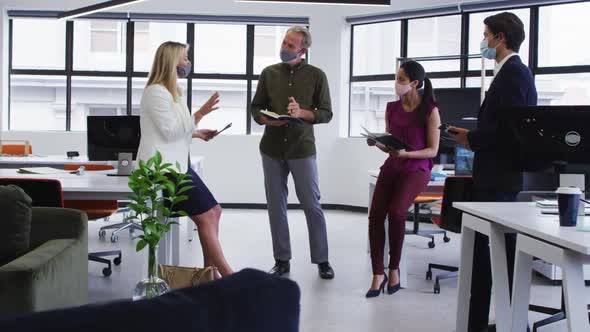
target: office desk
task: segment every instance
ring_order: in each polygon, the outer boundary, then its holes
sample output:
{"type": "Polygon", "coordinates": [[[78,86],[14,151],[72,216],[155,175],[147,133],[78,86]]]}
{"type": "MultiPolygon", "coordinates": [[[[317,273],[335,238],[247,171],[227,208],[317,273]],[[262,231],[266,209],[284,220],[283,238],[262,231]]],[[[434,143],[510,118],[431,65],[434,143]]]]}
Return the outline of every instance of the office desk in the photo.
{"type": "MultiPolygon", "coordinates": [[[[11,157],[4,156],[0,156],[0,168],[11,168],[34,167],[49,167],[62,168],[66,165],[77,164],[99,164],[103,165],[107,164],[111,164],[111,162],[105,161],[89,161],[87,156],[74,157],[70,159],[65,156],[57,155],[39,156],[41,155],[32,155],[28,156],[9,156],[11,157]]],[[[116,161],[114,163],[116,166],[116,161]]]]}
{"type": "MultiPolygon", "coordinates": [[[[0,169],[0,178],[41,178],[56,179],[61,182],[63,194],[65,200],[128,200],[128,196],[132,193],[128,186],[128,177],[120,176],[107,176],[106,173],[113,171],[87,171],[84,175],[80,176],[68,173],[47,175],[31,174],[18,174],[16,169],[0,169]]],[[[158,261],[164,264],[178,265],[180,256],[180,239],[178,225],[173,225],[170,232],[161,240],[158,249],[158,261]]],[[[202,174],[204,157],[196,156],[191,156],[191,167],[201,176],[202,174]]],[[[191,220],[190,222],[186,222],[189,235],[193,234],[194,225],[191,220]]]]}
{"type": "MultiPolygon", "coordinates": [[[[67,158],[66,156],[56,155],[38,156],[40,155],[21,156],[12,157],[0,156],[0,168],[16,169],[24,167],[45,167],[62,168],[66,165],[79,164],[94,164],[99,165],[112,164],[116,169],[117,161],[89,161],[86,155],[72,158],[67,158]]],[[[199,176],[203,177],[203,165],[204,157],[191,155],[191,166],[199,176]]]]}
{"type": "MultiPolygon", "coordinates": [[[[404,249],[402,251],[399,267],[400,285],[402,287],[407,287],[407,261],[404,249]]],[[[444,178],[439,178],[435,181],[430,181],[428,184],[424,194],[441,194],[444,189],[444,178]]],[[[368,205],[369,211],[371,206],[373,195],[379,173],[379,170],[371,170],[368,172],[369,176],[368,180],[369,184],[369,201],[368,205]]],[[[384,258],[385,266],[388,266],[389,262],[388,256],[389,251],[388,232],[388,223],[385,223],[385,237],[384,258]]],[[[367,251],[370,250],[368,242],[367,247],[367,251]]]]}
{"type": "Polygon", "coordinates": [[[590,331],[587,313],[587,302],[584,298],[584,282],[582,272],[582,264],[590,262],[590,233],[579,231],[574,227],[559,227],[558,216],[542,215],[534,203],[453,203],[454,207],[463,211],[462,224],[461,259],[459,273],[459,289],[457,297],[456,332],[467,332],[470,289],[471,285],[474,241],[476,231],[490,236],[490,247],[494,298],[496,317],[496,327],[499,332],[510,331],[513,323],[519,327],[511,331],[525,331],[528,311],[531,271],[530,260],[517,253],[513,297],[514,313],[510,303],[504,234],[517,232],[517,247],[533,243],[540,249],[535,252],[536,257],[547,260],[556,251],[562,251],[564,259],[569,262],[564,290],[566,294],[566,309],[571,331],[590,331]]]}

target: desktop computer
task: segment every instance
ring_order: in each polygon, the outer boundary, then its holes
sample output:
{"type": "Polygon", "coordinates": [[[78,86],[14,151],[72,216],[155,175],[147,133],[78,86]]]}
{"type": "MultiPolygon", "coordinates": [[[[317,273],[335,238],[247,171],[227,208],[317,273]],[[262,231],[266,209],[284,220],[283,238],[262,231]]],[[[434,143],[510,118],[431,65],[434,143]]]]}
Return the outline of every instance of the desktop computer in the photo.
{"type": "MultiPolygon", "coordinates": [[[[588,192],[588,178],[590,170],[590,106],[531,106],[513,108],[505,111],[506,117],[500,122],[498,137],[503,143],[503,149],[509,155],[516,170],[534,172],[545,171],[549,168],[553,168],[553,174],[554,178],[551,182],[560,186],[574,186],[588,192]]],[[[554,281],[561,280],[561,271],[557,266],[537,259],[533,264],[534,270],[554,281]]],[[[586,266],[584,270],[584,279],[590,280],[590,267],[586,266]]],[[[580,213],[584,213],[584,204],[580,203],[580,213]]]]}
{"type": "Polygon", "coordinates": [[[136,158],[141,136],[139,116],[87,116],[87,145],[88,157],[90,161],[118,161],[117,174],[123,176],[130,175],[133,169],[133,162],[136,158]]]}
{"type": "MultiPolygon", "coordinates": [[[[475,129],[477,124],[477,119],[481,103],[481,92],[480,88],[442,88],[440,89],[435,89],[435,94],[442,123],[468,129],[475,129]]],[[[446,133],[441,132],[441,137],[439,149],[439,154],[435,161],[436,163],[447,164],[451,164],[455,163],[454,159],[455,153],[455,141],[449,137],[446,133]]]]}

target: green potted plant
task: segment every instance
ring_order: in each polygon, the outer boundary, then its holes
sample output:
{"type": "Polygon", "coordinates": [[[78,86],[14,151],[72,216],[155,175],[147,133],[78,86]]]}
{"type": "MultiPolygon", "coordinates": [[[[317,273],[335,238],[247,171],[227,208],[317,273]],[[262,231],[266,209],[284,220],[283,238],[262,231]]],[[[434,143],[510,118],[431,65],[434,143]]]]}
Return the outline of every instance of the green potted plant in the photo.
{"type": "Polygon", "coordinates": [[[183,193],[193,187],[189,185],[192,181],[187,174],[180,173],[180,164],[176,162],[176,169],[169,163],[162,164],[162,156],[158,150],[153,157],[146,161],[140,160],[137,168],[129,178],[129,187],[134,193],[128,197],[132,201],[128,206],[132,211],[131,215],[125,219],[140,221],[143,232],[136,245],[136,252],[148,247],[148,273],[147,278],[140,281],[137,285],[134,292],[133,299],[151,298],[167,292],[169,288],[165,281],[158,277],[157,248],[160,240],[170,229],[173,224],[178,224],[172,219],[188,215],[185,211],[175,211],[174,206],[180,202],[189,199],[183,193]],[[166,175],[171,174],[172,180],[166,175]]]}

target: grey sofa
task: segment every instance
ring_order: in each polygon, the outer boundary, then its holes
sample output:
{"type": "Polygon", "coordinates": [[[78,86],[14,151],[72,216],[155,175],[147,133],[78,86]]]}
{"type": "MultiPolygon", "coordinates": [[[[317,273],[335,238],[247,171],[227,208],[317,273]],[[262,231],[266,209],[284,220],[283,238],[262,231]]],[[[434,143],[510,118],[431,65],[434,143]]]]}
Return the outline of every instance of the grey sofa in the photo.
{"type": "MultiPolygon", "coordinates": [[[[16,217],[30,219],[29,234],[18,235],[21,239],[27,236],[28,248],[12,260],[0,262],[0,316],[12,315],[86,304],[88,296],[87,227],[87,216],[81,211],[60,208],[30,207],[30,198],[23,192],[0,190],[0,228],[10,229],[11,225],[20,225],[7,219],[16,217]],[[12,213],[18,207],[19,213],[12,213]]],[[[5,254],[8,249],[5,244],[2,248],[5,254]]],[[[9,238],[3,242],[11,242],[9,238]]],[[[27,220],[21,222],[27,224],[27,220]]]]}

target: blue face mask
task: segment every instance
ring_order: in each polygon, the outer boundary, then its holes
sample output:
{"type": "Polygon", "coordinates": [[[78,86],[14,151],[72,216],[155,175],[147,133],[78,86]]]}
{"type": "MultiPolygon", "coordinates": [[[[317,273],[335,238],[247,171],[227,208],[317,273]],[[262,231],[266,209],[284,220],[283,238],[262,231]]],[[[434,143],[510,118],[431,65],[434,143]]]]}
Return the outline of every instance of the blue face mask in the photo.
{"type": "MultiPolygon", "coordinates": [[[[489,42],[487,38],[484,38],[481,43],[480,46],[480,50],[483,57],[487,59],[493,60],[496,58],[497,52],[496,48],[493,48],[489,47],[489,42]]],[[[494,39],[497,37],[495,36],[492,38],[494,39]]]]}
{"type": "Polygon", "coordinates": [[[298,56],[298,55],[301,51],[301,50],[297,52],[290,52],[286,50],[282,49],[281,50],[280,55],[281,61],[286,63],[295,60],[298,56]]]}
{"type": "Polygon", "coordinates": [[[189,61],[187,64],[180,66],[182,65],[177,66],[177,76],[180,78],[184,78],[188,77],[191,71],[192,65],[189,61]]]}

